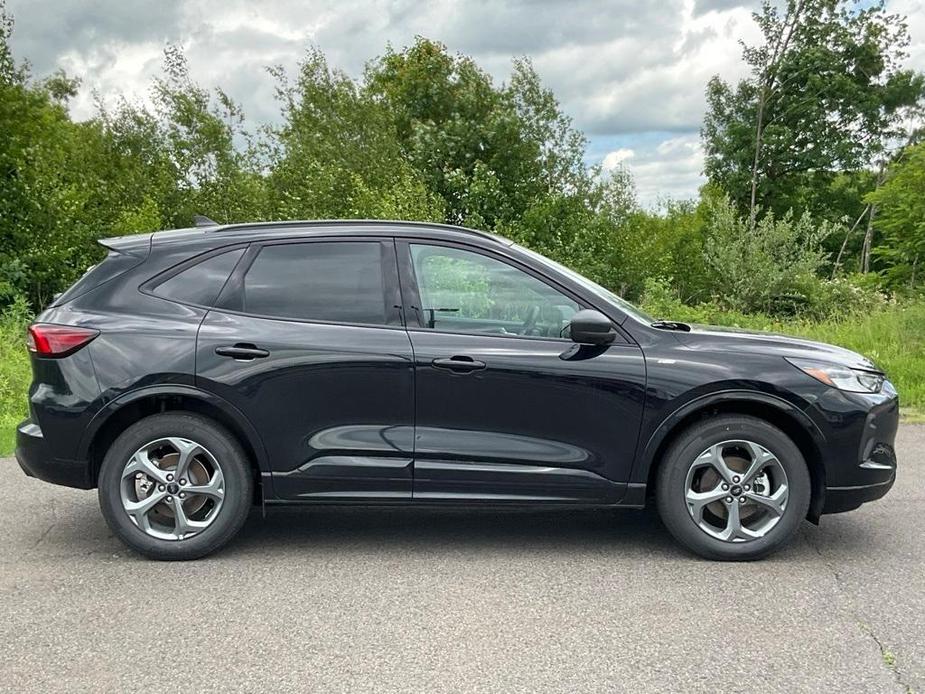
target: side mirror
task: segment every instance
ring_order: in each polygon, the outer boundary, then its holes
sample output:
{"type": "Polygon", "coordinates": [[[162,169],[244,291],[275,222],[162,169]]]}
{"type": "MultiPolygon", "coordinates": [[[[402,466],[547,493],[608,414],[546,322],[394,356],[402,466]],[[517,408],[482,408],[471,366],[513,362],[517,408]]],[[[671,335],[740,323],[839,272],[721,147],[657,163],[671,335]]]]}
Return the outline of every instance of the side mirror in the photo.
{"type": "Polygon", "coordinates": [[[608,345],[615,340],[617,333],[610,319],[598,311],[589,309],[585,309],[574,314],[569,323],[569,333],[572,340],[577,343],[599,345],[608,345]]]}

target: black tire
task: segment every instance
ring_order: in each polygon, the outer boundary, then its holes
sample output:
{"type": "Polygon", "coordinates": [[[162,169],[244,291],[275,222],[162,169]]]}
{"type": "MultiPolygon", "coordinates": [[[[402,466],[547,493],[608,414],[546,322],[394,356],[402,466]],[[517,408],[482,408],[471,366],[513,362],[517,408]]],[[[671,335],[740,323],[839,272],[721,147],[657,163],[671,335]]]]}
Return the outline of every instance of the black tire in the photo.
{"type": "Polygon", "coordinates": [[[731,561],[754,560],[768,555],[782,547],[793,537],[807,513],[811,496],[811,480],[805,460],[797,446],[786,434],[764,420],[745,415],[723,415],[700,421],[686,429],[668,448],[658,470],[655,490],[658,512],[664,524],[679,543],[691,551],[707,559],[731,561]],[[762,537],[741,542],[732,542],[715,538],[699,527],[689,511],[686,497],[688,474],[699,455],[715,444],[731,440],[745,440],[759,444],[774,454],[786,474],[789,494],[784,511],[777,523],[762,537]]]}
{"type": "Polygon", "coordinates": [[[247,457],[236,439],[224,428],[208,418],[188,412],[171,412],[150,416],[128,427],[114,442],[105,455],[99,475],[98,494],[102,513],[111,530],[129,547],[150,558],[160,560],[188,560],[202,557],[213,552],[227,543],[238,533],[246,520],[252,504],[254,483],[247,457]],[[170,540],[153,537],[136,525],[123,507],[120,493],[122,474],[127,463],[140,448],[150,442],[164,437],[175,437],[193,440],[207,448],[219,463],[224,480],[224,497],[211,524],[199,533],[187,538],[170,540]]]}

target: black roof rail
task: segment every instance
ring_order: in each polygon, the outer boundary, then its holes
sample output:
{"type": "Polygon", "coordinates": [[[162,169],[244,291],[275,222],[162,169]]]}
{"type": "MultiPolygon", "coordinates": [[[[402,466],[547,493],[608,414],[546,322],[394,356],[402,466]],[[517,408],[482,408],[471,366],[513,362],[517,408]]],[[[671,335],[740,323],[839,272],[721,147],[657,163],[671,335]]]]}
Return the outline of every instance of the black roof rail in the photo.
{"type": "MultiPolygon", "coordinates": [[[[310,226],[318,227],[331,226],[411,226],[424,229],[429,228],[434,228],[474,235],[501,243],[505,245],[513,245],[514,242],[499,235],[490,232],[442,223],[400,220],[362,219],[333,219],[331,220],[302,220],[259,222],[250,222],[221,225],[217,225],[208,231],[215,233],[228,231],[295,228],[310,226]]],[[[200,225],[196,226],[212,226],[210,225],[200,225]]]]}

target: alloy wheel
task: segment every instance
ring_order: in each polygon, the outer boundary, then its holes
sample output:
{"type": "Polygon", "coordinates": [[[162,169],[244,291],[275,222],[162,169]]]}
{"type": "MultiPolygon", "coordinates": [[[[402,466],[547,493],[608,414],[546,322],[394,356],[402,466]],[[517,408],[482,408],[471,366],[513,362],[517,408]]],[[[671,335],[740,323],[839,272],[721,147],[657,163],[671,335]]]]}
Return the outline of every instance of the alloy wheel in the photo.
{"type": "Polygon", "coordinates": [[[784,515],[789,497],[789,486],[786,472],[775,454],[763,446],[748,440],[729,440],[710,446],[697,457],[687,474],[685,486],[686,503],[691,517],[701,530],[714,538],[727,542],[746,542],[762,538],[773,529],[784,515]]]}
{"type": "Polygon", "coordinates": [[[139,448],[125,464],[121,476],[120,495],[123,508],[134,524],[147,534],[158,539],[180,541],[199,534],[211,525],[220,512],[225,496],[224,476],[217,458],[202,445],[192,440],[178,437],[167,437],[154,440],[139,448]]]}

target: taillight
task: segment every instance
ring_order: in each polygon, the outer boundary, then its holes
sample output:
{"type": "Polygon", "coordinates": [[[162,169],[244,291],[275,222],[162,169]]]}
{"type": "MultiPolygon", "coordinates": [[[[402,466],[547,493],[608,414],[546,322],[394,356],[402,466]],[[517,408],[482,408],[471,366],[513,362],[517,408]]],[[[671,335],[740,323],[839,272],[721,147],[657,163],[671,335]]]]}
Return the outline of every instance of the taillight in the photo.
{"type": "Polygon", "coordinates": [[[38,323],[28,327],[27,345],[29,350],[39,356],[56,358],[66,356],[75,352],[90,342],[99,334],[98,330],[80,327],[38,323]]]}

